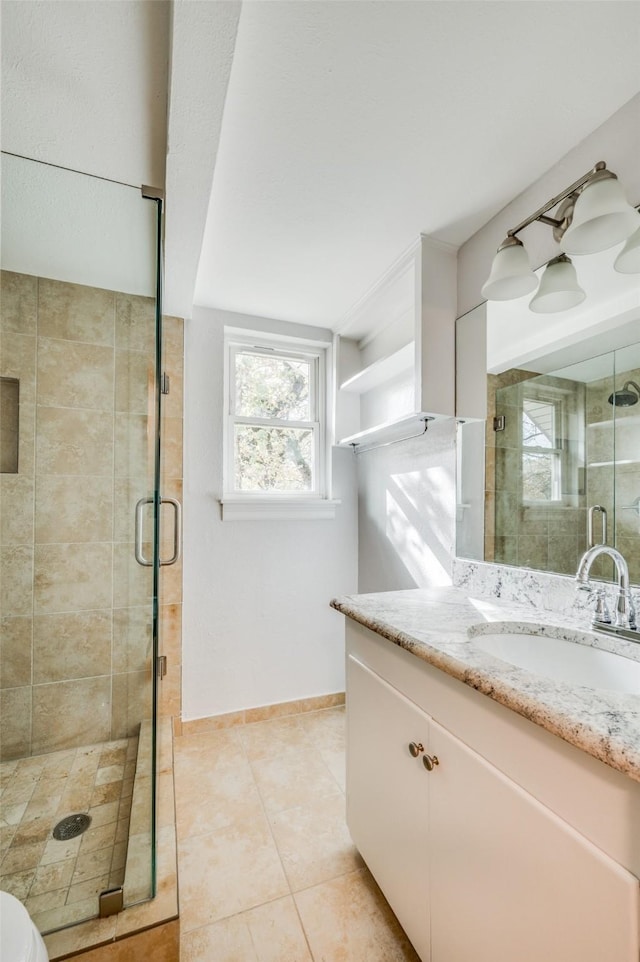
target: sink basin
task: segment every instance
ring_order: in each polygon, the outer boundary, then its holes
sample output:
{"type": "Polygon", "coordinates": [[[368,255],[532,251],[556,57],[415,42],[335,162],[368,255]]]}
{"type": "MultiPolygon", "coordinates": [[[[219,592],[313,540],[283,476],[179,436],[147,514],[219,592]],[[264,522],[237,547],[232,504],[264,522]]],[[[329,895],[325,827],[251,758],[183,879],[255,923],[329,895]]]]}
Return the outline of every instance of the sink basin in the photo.
{"type": "Polygon", "coordinates": [[[625,693],[640,695],[640,663],[620,655],[577,642],[541,635],[516,632],[490,632],[478,634],[470,632],[473,643],[482,650],[508,663],[554,680],[574,685],[625,693]]]}

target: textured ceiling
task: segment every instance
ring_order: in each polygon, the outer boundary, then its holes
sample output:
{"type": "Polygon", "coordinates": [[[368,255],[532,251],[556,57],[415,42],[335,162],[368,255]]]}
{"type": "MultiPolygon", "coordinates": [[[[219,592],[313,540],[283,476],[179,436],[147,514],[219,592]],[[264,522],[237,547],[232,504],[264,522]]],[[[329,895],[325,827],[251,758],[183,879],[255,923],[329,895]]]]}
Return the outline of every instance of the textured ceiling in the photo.
{"type": "Polygon", "coordinates": [[[195,291],[196,304],[333,327],[421,231],[457,246],[635,94],[639,86],[640,5],[624,2],[395,2],[243,2],[195,291]]]}
{"type": "Polygon", "coordinates": [[[56,0],[2,0],[2,149],[37,160],[136,185],[164,186],[167,126],[167,102],[170,5],[164,0],[128,0],[124,2],[56,0]]]}

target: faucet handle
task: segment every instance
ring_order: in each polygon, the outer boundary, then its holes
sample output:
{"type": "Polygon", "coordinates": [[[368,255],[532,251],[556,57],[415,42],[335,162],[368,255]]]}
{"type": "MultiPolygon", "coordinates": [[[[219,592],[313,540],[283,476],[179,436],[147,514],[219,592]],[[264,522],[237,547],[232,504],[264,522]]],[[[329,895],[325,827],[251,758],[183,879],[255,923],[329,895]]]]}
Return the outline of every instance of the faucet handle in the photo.
{"type": "Polygon", "coordinates": [[[617,607],[617,611],[620,612],[620,617],[616,616],[616,624],[630,629],[635,630],[637,626],[636,619],[636,612],[629,589],[620,589],[617,607]]]}
{"type": "Polygon", "coordinates": [[[614,624],[617,627],[628,629],[633,629],[635,625],[636,617],[634,608],[629,589],[620,587],[618,591],[614,624]]]}
{"type": "Polygon", "coordinates": [[[611,615],[608,608],[604,589],[596,589],[596,601],[593,619],[594,622],[598,622],[602,624],[611,624],[611,615]]]}

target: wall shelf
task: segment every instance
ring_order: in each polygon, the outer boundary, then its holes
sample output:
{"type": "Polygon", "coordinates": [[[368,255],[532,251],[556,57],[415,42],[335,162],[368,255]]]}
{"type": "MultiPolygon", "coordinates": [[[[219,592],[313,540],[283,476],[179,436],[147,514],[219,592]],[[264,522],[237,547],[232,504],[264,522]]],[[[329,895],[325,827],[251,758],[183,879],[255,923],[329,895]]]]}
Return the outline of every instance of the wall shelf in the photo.
{"type": "Polygon", "coordinates": [[[386,357],[382,357],[345,380],[340,386],[340,390],[357,394],[361,394],[380,386],[386,382],[401,374],[412,370],[415,356],[415,345],[412,341],[386,357]]]}
{"type": "Polygon", "coordinates": [[[366,447],[370,444],[382,444],[388,441],[401,440],[403,434],[413,429],[417,438],[422,432],[418,433],[419,423],[434,419],[430,416],[425,414],[416,413],[377,425],[341,439],[339,443],[340,447],[361,446],[366,447]]]}
{"type": "Polygon", "coordinates": [[[455,390],[456,250],[421,234],[418,239],[355,306],[344,319],[336,336],[335,365],[336,400],[335,431],[336,444],[342,446],[382,443],[387,439],[398,439],[422,418],[453,417],[455,412],[455,390]]]}
{"type": "Polygon", "coordinates": [[[587,429],[594,427],[614,427],[618,428],[627,424],[636,424],[640,423],[640,415],[632,415],[628,416],[619,416],[619,417],[606,420],[592,422],[587,424],[587,429]]]}

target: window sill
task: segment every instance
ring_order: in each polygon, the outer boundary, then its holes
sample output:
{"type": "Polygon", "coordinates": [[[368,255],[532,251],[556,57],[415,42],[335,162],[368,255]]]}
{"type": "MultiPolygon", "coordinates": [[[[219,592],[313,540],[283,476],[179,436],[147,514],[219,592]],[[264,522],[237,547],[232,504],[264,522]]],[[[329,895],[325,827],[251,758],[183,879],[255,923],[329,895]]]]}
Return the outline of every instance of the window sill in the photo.
{"type": "Polygon", "coordinates": [[[336,507],[342,502],[338,500],[315,498],[304,499],[264,498],[249,498],[225,497],[220,500],[222,521],[273,520],[330,520],[335,518],[336,507]]]}

